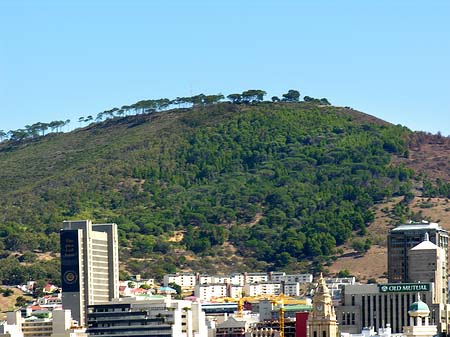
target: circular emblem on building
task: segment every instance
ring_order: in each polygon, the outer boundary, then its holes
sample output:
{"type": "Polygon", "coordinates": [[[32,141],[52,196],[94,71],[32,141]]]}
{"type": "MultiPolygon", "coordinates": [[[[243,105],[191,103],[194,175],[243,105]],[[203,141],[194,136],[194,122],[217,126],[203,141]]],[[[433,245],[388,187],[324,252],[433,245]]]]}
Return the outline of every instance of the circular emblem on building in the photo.
{"type": "Polygon", "coordinates": [[[382,285],[381,290],[384,292],[388,291],[388,287],[387,286],[383,286],[382,285]]]}
{"type": "Polygon", "coordinates": [[[76,282],[77,280],[77,274],[75,272],[71,271],[66,271],[68,272],[65,272],[63,277],[64,281],[68,284],[72,284],[76,282]]]}

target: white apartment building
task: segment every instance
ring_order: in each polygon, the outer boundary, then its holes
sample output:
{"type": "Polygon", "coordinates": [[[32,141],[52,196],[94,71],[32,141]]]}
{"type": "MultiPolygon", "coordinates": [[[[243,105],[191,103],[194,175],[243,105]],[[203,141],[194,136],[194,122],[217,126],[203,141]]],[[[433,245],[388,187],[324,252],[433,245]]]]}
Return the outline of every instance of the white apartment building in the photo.
{"type": "Polygon", "coordinates": [[[287,282],[292,283],[290,282],[307,283],[312,283],[313,281],[313,275],[311,274],[287,274],[289,275],[285,275],[284,281],[287,282]]]}
{"type": "Polygon", "coordinates": [[[284,272],[271,272],[270,271],[269,276],[270,281],[275,282],[281,282],[285,280],[286,273],[284,272]]]}
{"type": "Polygon", "coordinates": [[[234,285],[238,285],[243,286],[245,283],[245,278],[244,274],[232,274],[230,277],[230,283],[234,285]]]}
{"type": "Polygon", "coordinates": [[[231,284],[229,287],[229,292],[228,297],[235,298],[239,298],[243,297],[243,286],[239,285],[235,285],[231,284]]]}
{"type": "Polygon", "coordinates": [[[300,296],[300,283],[298,282],[285,282],[283,287],[283,291],[284,295],[289,296],[300,296]]]}
{"type": "MultiPolygon", "coordinates": [[[[313,282],[313,274],[287,274],[284,272],[276,272],[264,273],[260,273],[237,273],[225,276],[220,276],[198,275],[191,273],[186,273],[168,274],[164,276],[164,285],[167,286],[171,283],[177,284],[185,290],[194,290],[199,298],[203,299],[207,298],[220,297],[216,295],[223,292],[223,287],[220,287],[221,290],[214,290],[220,285],[227,285],[227,293],[222,297],[229,297],[238,298],[243,296],[276,295],[282,292],[291,296],[299,296],[300,292],[300,284],[313,282]],[[196,285],[215,285],[211,288],[205,287],[196,287],[196,285]],[[248,286],[251,284],[264,284],[261,286],[248,286]]],[[[332,285],[330,288],[334,289],[332,285]]]]}
{"type": "Polygon", "coordinates": [[[262,282],[261,285],[261,295],[279,295],[282,291],[282,284],[277,282],[262,282]]]}
{"type": "Polygon", "coordinates": [[[168,287],[170,283],[174,283],[178,285],[184,289],[194,289],[194,288],[196,284],[196,275],[191,273],[184,273],[180,274],[178,273],[176,274],[168,274],[164,275],[163,282],[165,287],[168,287]]]}
{"type": "Polygon", "coordinates": [[[194,292],[194,296],[201,300],[208,301],[215,298],[228,297],[227,284],[197,284],[195,287],[194,292]]]}
{"type": "Polygon", "coordinates": [[[261,294],[261,284],[257,283],[252,284],[248,283],[246,284],[245,284],[243,288],[243,292],[244,292],[246,297],[252,297],[257,296],[261,294]]]}
{"type": "Polygon", "coordinates": [[[243,290],[246,296],[251,296],[272,295],[278,295],[281,293],[282,287],[281,283],[275,282],[263,282],[259,283],[248,283],[244,285],[243,290]]]}
{"type": "Polygon", "coordinates": [[[215,283],[218,284],[222,283],[227,284],[231,284],[231,277],[227,276],[212,276],[211,279],[211,283],[215,283]]]}
{"type": "Polygon", "coordinates": [[[269,275],[266,273],[248,273],[246,274],[245,275],[245,283],[250,283],[250,284],[254,283],[258,283],[265,282],[269,281],[269,275]]]}
{"type": "Polygon", "coordinates": [[[212,277],[208,275],[199,275],[198,278],[197,284],[211,284],[212,282],[212,277]]]}

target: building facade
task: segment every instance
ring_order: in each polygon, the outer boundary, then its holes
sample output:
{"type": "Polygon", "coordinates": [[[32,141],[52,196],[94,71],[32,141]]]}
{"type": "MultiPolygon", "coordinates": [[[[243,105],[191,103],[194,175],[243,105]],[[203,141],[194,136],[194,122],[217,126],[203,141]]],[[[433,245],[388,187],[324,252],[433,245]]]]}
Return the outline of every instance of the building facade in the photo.
{"type": "Polygon", "coordinates": [[[408,309],[409,305],[418,299],[418,293],[420,293],[421,299],[430,307],[430,323],[437,325],[440,331],[446,331],[447,313],[447,305],[442,303],[433,303],[433,285],[430,283],[403,284],[392,283],[380,285],[372,284],[346,285],[343,292],[343,305],[336,306],[336,314],[341,332],[350,333],[360,333],[364,327],[373,327],[378,331],[389,324],[393,333],[402,333],[403,327],[409,325],[408,309]]]}
{"type": "Polygon", "coordinates": [[[86,308],[90,305],[111,300],[119,297],[119,272],[117,224],[93,224],[88,220],[82,221],[64,221],[63,228],[60,233],[61,249],[62,299],[63,308],[71,310],[74,318],[79,322],[81,326],[85,326],[87,317],[86,308]]]}
{"type": "Polygon", "coordinates": [[[409,270],[410,266],[409,259],[409,250],[423,241],[426,233],[429,235],[429,240],[444,250],[444,264],[442,274],[447,276],[448,270],[448,232],[442,228],[436,223],[420,222],[422,223],[411,223],[401,225],[391,230],[388,235],[388,279],[390,283],[409,283],[409,270]]]}
{"type": "Polygon", "coordinates": [[[434,284],[434,294],[433,303],[447,303],[447,279],[445,263],[445,253],[444,249],[429,241],[427,232],[425,235],[425,240],[410,250],[408,254],[409,264],[409,269],[408,278],[409,282],[417,283],[418,282],[430,282],[434,284]]]}
{"type": "Polygon", "coordinates": [[[7,313],[7,319],[6,324],[9,328],[13,327],[14,336],[27,337],[87,337],[85,330],[75,325],[69,310],[56,309],[52,311],[50,316],[45,318],[39,318],[34,316],[26,317],[22,317],[20,311],[10,312],[7,313]]]}
{"type": "Polygon", "coordinates": [[[141,300],[133,298],[127,298],[117,299],[107,303],[92,305],[88,307],[88,326],[87,333],[91,336],[105,336],[126,337],[131,336],[190,337],[207,337],[207,332],[205,314],[202,310],[201,303],[182,300],[173,300],[169,298],[162,297],[151,299],[141,300]]]}

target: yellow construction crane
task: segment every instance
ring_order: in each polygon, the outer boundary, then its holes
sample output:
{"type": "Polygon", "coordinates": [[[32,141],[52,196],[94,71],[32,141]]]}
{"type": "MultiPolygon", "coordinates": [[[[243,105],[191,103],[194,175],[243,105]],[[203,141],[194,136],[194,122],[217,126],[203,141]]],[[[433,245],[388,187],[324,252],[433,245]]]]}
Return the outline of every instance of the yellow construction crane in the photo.
{"type": "Polygon", "coordinates": [[[258,300],[265,299],[268,297],[262,296],[248,296],[246,297],[242,297],[237,300],[238,305],[237,312],[237,317],[242,317],[243,315],[244,303],[247,301],[253,301],[258,300]]]}
{"type": "Polygon", "coordinates": [[[284,337],[285,314],[284,305],[285,298],[283,293],[279,293],[281,294],[275,297],[276,298],[271,299],[271,302],[274,304],[279,305],[279,323],[280,337],[284,337]]]}
{"type": "MultiPolygon", "coordinates": [[[[285,313],[284,307],[285,301],[285,297],[283,293],[278,294],[280,295],[274,296],[258,296],[242,297],[237,300],[238,305],[237,312],[237,317],[242,317],[243,315],[244,304],[246,301],[257,300],[269,300],[272,304],[279,305],[279,323],[280,337],[284,337],[285,313]]],[[[303,300],[297,300],[292,298],[288,298],[288,302],[300,302],[303,300]]]]}

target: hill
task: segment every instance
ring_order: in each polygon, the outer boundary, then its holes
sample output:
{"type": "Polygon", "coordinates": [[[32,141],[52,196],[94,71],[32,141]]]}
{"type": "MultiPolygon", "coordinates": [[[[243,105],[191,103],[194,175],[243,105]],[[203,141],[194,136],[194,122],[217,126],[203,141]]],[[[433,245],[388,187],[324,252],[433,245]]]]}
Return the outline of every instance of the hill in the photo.
{"type": "MultiPolygon", "coordinates": [[[[217,103],[130,116],[113,118],[65,133],[55,133],[23,140],[12,140],[0,143],[0,235],[5,257],[10,252],[19,252],[15,259],[25,252],[58,252],[58,232],[64,219],[92,219],[96,222],[118,222],[123,270],[156,276],[169,271],[194,269],[216,271],[251,269],[321,269],[335,260],[357,240],[362,250],[366,250],[379,239],[370,232],[384,203],[397,198],[398,202],[386,214],[391,224],[415,215],[408,206],[414,193],[441,195],[446,186],[443,180],[440,186],[431,180],[422,185],[426,172],[419,177],[410,165],[415,134],[403,127],[392,125],[376,118],[348,108],[335,107],[315,101],[243,104],[217,103]]],[[[9,282],[7,269],[0,264],[0,275],[4,282],[9,282]]],[[[55,278],[57,270],[53,264],[55,272],[39,277],[55,278]]],[[[28,276],[35,276],[36,271],[28,271],[28,276]]]]}

